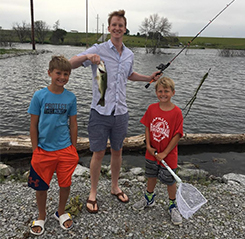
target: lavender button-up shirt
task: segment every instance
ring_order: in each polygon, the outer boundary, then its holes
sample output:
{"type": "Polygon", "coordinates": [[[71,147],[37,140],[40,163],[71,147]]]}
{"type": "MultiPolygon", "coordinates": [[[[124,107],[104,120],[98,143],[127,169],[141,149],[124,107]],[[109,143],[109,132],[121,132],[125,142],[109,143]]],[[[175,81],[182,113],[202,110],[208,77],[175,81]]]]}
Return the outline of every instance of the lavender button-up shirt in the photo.
{"type": "Polygon", "coordinates": [[[83,63],[83,67],[87,67],[91,65],[92,70],[93,92],[93,97],[91,107],[101,114],[104,115],[111,115],[112,111],[115,110],[114,115],[121,115],[127,113],[128,110],[126,102],[126,87],[128,78],[133,72],[132,68],[134,61],[134,56],[133,52],[123,45],[123,50],[121,55],[120,55],[111,41],[110,39],[109,41],[99,44],[95,44],[90,48],[83,52],[77,55],[77,56],[89,54],[95,54],[99,55],[101,59],[104,63],[107,71],[107,87],[105,95],[105,106],[97,105],[101,95],[98,88],[98,84],[96,79],[97,69],[97,65],[93,64],[88,60],[83,63]]]}

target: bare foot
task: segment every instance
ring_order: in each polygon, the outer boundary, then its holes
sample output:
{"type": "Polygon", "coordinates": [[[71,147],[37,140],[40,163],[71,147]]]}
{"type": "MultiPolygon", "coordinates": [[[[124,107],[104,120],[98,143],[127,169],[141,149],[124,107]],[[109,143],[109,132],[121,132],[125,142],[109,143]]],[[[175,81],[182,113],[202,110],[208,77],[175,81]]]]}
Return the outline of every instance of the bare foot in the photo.
{"type": "Polygon", "coordinates": [[[64,227],[69,228],[72,226],[73,222],[71,219],[69,219],[63,223],[64,227]]]}
{"type": "Polygon", "coordinates": [[[97,213],[98,211],[98,206],[96,198],[95,200],[90,200],[88,197],[86,204],[86,208],[88,212],[93,213],[97,213]]]}

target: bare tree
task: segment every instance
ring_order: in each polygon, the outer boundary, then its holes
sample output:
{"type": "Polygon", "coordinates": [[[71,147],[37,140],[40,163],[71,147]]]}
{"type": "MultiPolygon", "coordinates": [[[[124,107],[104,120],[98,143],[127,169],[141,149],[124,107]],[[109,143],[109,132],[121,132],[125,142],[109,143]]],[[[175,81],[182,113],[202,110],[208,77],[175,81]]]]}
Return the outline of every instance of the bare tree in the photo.
{"type": "Polygon", "coordinates": [[[53,28],[56,32],[57,29],[59,29],[60,23],[58,19],[53,26],[53,28]]]}
{"type": "Polygon", "coordinates": [[[140,32],[145,35],[146,39],[146,51],[155,54],[160,47],[168,42],[167,38],[171,36],[172,35],[170,31],[171,29],[171,23],[169,23],[168,19],[163,17],[160,18],[158,14],[154,14],[149,17],[150,18],[145,18],[140,27],[140,32]],[[148,39],[151,39],[151,45],[147,46],[148,39]]]}
{"type": "Polygon", "coordinates": [[[12,28],[16,33],[21,43],[25,42],[27,38],[30,38],[31,34],[30,24],[26,24],[23,20],[22,25],[18,23],[14,23],[12,28]]]}
{"type": "Polygon", "coordinates": [[[12,47],[14,36],[14,31],[8,30],[3,30],[1,26],[0,29],[0,46],[8,46],[12,47]]]}
{"type": "Polygon", "coordinates": [[[39,43],[43,44],[46,36],[47,36],[49,29],[49,27],[45,22],[41,21],[36,21],[34,25],[35,25],[35,34],[38,39],[39,43]]]}

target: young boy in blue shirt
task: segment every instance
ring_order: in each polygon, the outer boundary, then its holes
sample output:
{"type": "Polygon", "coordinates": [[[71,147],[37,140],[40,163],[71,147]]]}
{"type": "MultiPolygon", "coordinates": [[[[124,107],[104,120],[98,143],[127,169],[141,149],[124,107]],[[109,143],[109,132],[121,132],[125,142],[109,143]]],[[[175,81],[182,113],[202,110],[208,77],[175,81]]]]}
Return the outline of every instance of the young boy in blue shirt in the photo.
{"type": "Polygon", "coordinates": [[[44,225],[46,221],[46,209],[47,191],[54,172],[56,171],[60,192],[58,211],[54,213],[54,217],[59,221],[60,225],[63,229],[68,230],[73,226],[72,218],[69,213],[65,213],[65,206],[70,192],[71,178],[79,159],[76,148],[77,140],[77,109],[76,98],[74,94],[63,87],[68,83],[71,70],[71,65],[65,57],[61,56],[53,56],[49,64],[48,74],[51,79],[51,84],[47,87],[35,92],[31,101],[28,111],[31,115],[30,134],[33,152],[30,173],[28,181],[28,186],[36,190],[36,197],[39,214],[38,219],[33,222],[29,231],[35,235],[42,235],[45,229],[44,225]]]}

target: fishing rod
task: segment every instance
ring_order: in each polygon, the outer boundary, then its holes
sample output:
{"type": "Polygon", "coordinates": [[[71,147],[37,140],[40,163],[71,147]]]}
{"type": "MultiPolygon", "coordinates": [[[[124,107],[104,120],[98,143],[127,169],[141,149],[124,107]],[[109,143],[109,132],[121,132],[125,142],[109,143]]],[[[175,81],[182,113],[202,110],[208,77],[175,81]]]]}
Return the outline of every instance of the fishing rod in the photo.
{"type": "Polygon", "coordinates": [[[183,112],[187,107],[188,105],[189,107],[186,113],[185,114],[184,119],[185,119],[189,112],[193,104],[197,97],[197,94],[201,87],[204,82],[208,76],[211,69],[210,67],[208,71],[205,75],[204,75],[200,83],[191,99],[190,99],[186,105],[182,110],[183,112]]]}
{"type": "MultiPolygon", "coordinates": [[[[181,49],[178,54],[175,55],[172,60],[167,63],[166,65],[161,63],[160,65],[156,67],[156,68],[161,71],[156,75],[160,75],[165,69],[169,67],[169,66],[183,51],[198,37],[212,22],[224,11],[236,0],[233,0],[223,8],[213,19],[209,21],[209,23],[204,26],[201,30],[188,42],[188,44],[181,49]]],[[[145,88],[148,88],[153,81],[154,83],[154,79],[152,79],[149,83],[145,85],[145,88]]]]}

